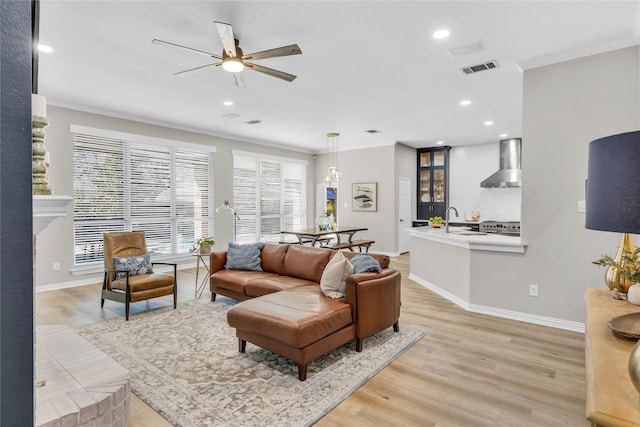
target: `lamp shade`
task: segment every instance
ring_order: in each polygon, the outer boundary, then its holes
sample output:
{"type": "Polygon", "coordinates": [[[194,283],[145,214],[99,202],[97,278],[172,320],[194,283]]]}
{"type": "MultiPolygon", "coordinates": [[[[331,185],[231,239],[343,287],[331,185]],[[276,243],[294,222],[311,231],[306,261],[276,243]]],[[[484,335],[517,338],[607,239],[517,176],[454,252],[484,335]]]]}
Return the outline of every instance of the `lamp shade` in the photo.
{"type": "Polygon", "coordinates": [[[625,233],[640,234],[640,131],[634,131],[605,137],[592,141],[589,145],[587,182],[586,187],[586,228],[590,229],[625,233]]]}

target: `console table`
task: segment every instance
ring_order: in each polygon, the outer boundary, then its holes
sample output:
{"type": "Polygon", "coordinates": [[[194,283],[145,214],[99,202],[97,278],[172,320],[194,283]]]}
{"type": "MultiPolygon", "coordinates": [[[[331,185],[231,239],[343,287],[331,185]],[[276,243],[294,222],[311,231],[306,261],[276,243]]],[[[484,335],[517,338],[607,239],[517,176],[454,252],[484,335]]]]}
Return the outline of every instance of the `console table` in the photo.
{"type": "Polygon", "coordinates": [[[586,311],[585,352],[586,382],[586,418],[590,421],[592,426],[623,427],[640,426],[640,396],[629,379],[628,365],[629,355],[636,342],[615,337],[608,326],[608,322],[611,318],[628,313],[640,311],[640,306],[633,305],[626,301],[614,300],[606,288],[587,288],[585,293],[586,311]]]}

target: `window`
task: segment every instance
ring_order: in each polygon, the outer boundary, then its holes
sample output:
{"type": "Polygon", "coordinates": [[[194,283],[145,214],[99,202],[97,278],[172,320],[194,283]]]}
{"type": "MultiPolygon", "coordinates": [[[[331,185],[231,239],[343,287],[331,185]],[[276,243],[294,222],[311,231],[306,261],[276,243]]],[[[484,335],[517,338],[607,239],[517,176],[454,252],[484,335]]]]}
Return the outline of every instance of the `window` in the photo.
{"type": "Polygon", "coordinates": [[[74,158],[74,247],[75,265],[103,261],[103,233],[122,231],[145,231],[149,251],[162,256],[175,256],[189,253],[194,239],[206,235],[211,235],[213,230],[211,189],[213,172],[213,148],[189,144],[76,126],[72,126],[74,158]]]}
{"type": "Polygon", "coordinates": [[[306,226],[306,161],[273,157],[243,152],[233,151],[233,206],[239,218],[236,224],[237,234],[236,240],[240,243],[246,243],[258,241],[267,242],[278,242],[280,238],[279,232],[284,229],[300,229],[306,226]]]}

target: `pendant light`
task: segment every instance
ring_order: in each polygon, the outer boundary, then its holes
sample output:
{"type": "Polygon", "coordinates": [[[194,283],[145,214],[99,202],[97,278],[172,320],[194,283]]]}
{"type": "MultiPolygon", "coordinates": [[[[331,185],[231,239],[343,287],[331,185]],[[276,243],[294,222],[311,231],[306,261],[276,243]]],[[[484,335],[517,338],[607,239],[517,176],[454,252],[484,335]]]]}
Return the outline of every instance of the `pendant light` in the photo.
{"type": "Polygon", "coordinates": [[[334,182],[339,182],[342,175],[339,169],[338,162],[337,141],[340,134],[335,132],[327,133],[327,174],[325,180],[327,186],[334,182]]]}

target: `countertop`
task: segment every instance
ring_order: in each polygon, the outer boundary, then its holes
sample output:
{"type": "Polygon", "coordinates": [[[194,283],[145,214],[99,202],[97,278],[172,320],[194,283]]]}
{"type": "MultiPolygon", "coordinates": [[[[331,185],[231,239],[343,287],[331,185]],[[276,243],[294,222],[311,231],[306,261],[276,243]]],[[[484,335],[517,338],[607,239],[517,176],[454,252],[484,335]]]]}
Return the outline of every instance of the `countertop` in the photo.
{"type": "Polygon", "coordinates": [[[434,229],[427,227],[415,227],[409,229],[409,236],[465,248],[471,250],[493,251],[500,252],[523,253],[528,244],[519,237],[498,235],[499,234],[473,235],[466,235],[454,234],[458,231],[462,231],[466,229],[465,227],[455,227],[451,226],[449,234],[445,232],[444,228],[434,229]]]}

